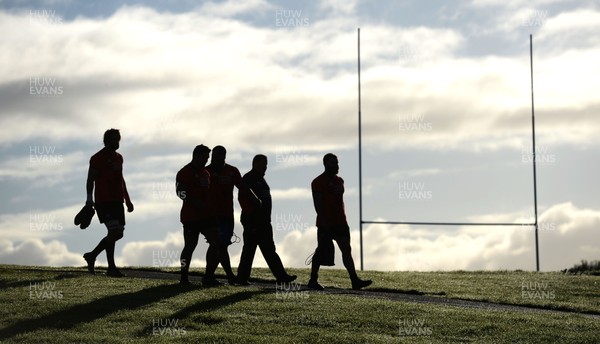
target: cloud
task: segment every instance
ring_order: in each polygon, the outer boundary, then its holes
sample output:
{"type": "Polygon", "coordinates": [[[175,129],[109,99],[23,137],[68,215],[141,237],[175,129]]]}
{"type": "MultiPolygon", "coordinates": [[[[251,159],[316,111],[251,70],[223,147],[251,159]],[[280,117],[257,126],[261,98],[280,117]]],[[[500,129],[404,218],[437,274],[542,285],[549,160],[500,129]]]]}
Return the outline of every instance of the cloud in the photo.
{"type": "Polygon", "coordinates": [[[79,173],[87,173],[82,170],[87,167],[87,161],[82,152],[67,153],[63,151],[56,145],[32,145],[24,148],[19,156],[8,157],[0,162],[0,181],[5,180],[28,180],[32,182],[32,186],[37,187],[46,187],[58,184],[68,179],[74,172],[79,173]]]}
{"type": "Polygon", "coordinates": [[[42,209],[33,209],[20,213],[4,214],[0,215],[0,239],[15,240],[25,240],[58,238],[76,230],[81,230],[73,224],[73,218],[79,211],[82,206],[69,206],[64,208],[46,210],[42,209]]]}
{"type": "MultiPolygon", "coordinates": [[[[246,151],[271,150],[275,146],[295,146],[301,151],[325,151],[328,147],[351,148],[356,146],[356,33],[353,20],[333,16],[295,31],[253,26],[240,20],[210,16],[202,11],[182,14],[161,13],[139,6],[122,8],[106,19],[79,18],[60,24],[31,25],[25,15],[0,13],[0,29],[20,31],[19,40],[8,34],[0,39],[3,48],[0,57],[9,62],[0,72],[4,76],[0,94],[3,105],[0,133],[7,144],[29,140],[89,140],[89,133],[80,129],[118,127],[131,142],[150,148],[161,144],[182,154],[191,142],[225,142],[228,146],[246,151]],[[31,96],[28,91],[32,79],[39,80],[52,79],[64,88],[64,95],[52,98],[31,96]],[[44,123],[49,130],[37,130],[36,123],[44,123]]],[[[427,149],[497,149],[522,144],[529,132],[528,65],[524,48],[522,56],[465,58],[459,55],[467,39],[457,30],[420,27],[406,28],[375,24],[364,28],[362,35],[363,73],[363,132],[365,143],[385,149],[420,147],[427,149]],[[402,118],[420,118],[432,128],[428,131],[400,130],[402,118]]],[[[599,87],[597,79],[589,78],[582,84],[559,82],[573,80],[582,70],[594,74],[598,52],[585,46],[565,54],[545,57],[537,65],[539,110],[552,114],[550,126],[540,126],[539,134],[560,143],[589,143],[598,140],[591,130],[600,124],[591,115],[597,106],[593,91],[599,87]],[[556,112],[579,116],[589,130],[576,129],[571,120],[552,115],[556,112]],[[568,75],[566,66],[576,66],[577,73],[568,75]],[[563,135],[552,134],[559,127],[563,135]]],[[[548,21],[549,28],[559,27],[562,21],[573,22],[575,15],[548,21]]],[[[592,23],[596,15],[589,11],[584,13],[592,23]]],[[[252,2],[250,8],[260,7],[263,2],[252,2]]],[[[232,1],[226,3],[214,6],[233,6],[232,1]]]]}
{"type": "Polygon", "coordinates": [[[273,6],[269,3],[263,0],[252,0],[240,2],[232,0],[221,2],[210,2],[204,3],[198,11],[206,15],[212,15],[222,17],[230,17],[251,12],[262,11],[273,9],[273,6]]]}
{"type": "Polygon", "coordinates": [[[45,242],[39,239],[30,239],[17,243],[4,239],[0,239],[0,260],[5,264],[33,265],[42,266],[78,266],[85,265],[81,255],[70,252],[67,247],[63,242],[56,240],[45,242]]]}
{"type": "Polygon", "coordinates": [[[547,5],[555,3],[567,2],[571,0],[508,0],[510,1],[502,0],[472,0],[471,5],[479,7],[504,7],[513,8],[527,6],[534,6],[547,5]]]}
{"type": "Polygon", "coordinates": [[[435,168],[430,168],[426,169],[408,169],[400,171],[396,171],[389,174],[387,178],[395,180],[401,179],[405,179],[419,177],[438,175],[442,173],[448,173],[448,170],[443,170],[435,168]]]}
{"type": "Polygon", "coordinates": [[[545,43],[549,44],[556,49],[551,52],[556,53],[563,49],[588,49],[597,46],[600,42],[600,38],[597,33],[600,28],[600,11],[591,9],[578,9],[572,11],[564,12],[548,19],[544,24],[536,38],[545,43]]]}
{"type": "Polygon", "coordinates": [[[357,5],[358,5],[358,0],[322,0],[319,4],[320,8],[325,11],[334,11],[334,13],[338,13],[346,15],[355,14],[357,5]]]}
{"type": "MultiPolygon", "coordinates": [[[[118,258],[119,263],[128,266],[142,266],[165,267],[179,266],[179,258],[184,245],[183,236],[181,232],[170,232],[165,235],[165,239],[161,241],[139,241],[129,242],[124,245],[118,258]]],[[[195,250],[197,258],[200,254],[198,253],[202,251],[202,244],[195,250]]],[[[193,260],[192,264],[201,264],[199,260],[193,260]]]]}
{"type": "Polygon", "coordinates": [[[302,188],[292,188],[283,190],[275,189],[271,190],[271,195],[274,200],[301,200],[312,199],[312,194],[310,189],[302,188]]]}

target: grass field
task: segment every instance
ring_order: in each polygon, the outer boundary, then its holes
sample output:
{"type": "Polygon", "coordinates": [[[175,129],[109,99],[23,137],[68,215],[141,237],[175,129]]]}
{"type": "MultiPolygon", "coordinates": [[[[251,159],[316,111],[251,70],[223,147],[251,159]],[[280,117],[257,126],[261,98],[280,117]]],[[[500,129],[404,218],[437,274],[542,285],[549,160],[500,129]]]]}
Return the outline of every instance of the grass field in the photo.
{"type": "MultiPolygon", "coordinates": [[[[0,265],[0,342],[100,343],[135,342],[301,343],[477,342],[486,343],[600,343],[600,318],[589,315],[600,315],[600,277],[554,273],[512,272],[362,272],[360,276],[374,280],[373,286],[365,290],[429,296],[445,299],[461,299],[533,307],[532,311],[484,309],[437,304],[401,301],[351,294],[337,294],[300,290],[293,283],[269,290],[256,286],[246,287],[226,286],[214,288],[182,287],[173,280],[138,278],[109,278],[102,275],[91,276],[82,268],[48,268],[0,265]],[[534,309],[551,309],[561,312],[539,312],[534,309]]],[[[339,289],[350,288],[350,282],[343,270],[322,270],[320,280],[323,285],[339,289]]],[[[271,281],[272,277],[267,269],[254,269],[255,281],[271,281]]],[[[299,276],[298,283],[305,284],[308,279],[308,269],[290,269],[299,276]]]]}

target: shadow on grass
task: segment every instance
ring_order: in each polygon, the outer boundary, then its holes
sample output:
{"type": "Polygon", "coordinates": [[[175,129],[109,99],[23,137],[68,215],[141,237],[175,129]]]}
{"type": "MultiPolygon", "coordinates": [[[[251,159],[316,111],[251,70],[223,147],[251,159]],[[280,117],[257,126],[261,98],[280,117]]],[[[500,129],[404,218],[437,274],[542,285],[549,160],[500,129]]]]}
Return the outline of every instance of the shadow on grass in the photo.
{"type": "Polygon", "coordinates": [[[378,292],[394,294],[400,294],[417,295],[422,296],[426,295],[437,296],[447,296],[446,292],[440,291],[442,292],[423,292],[416,290],[412,289],[408,290],[399,289],[379,288],[375,288],[369,287],[371,288],[363,289],[363,290],[367,292],[378,292]]]}
{"type": "Polygon", "coordinates": [[[63,274],[59,274],[53,278],[41,279],[29,280],[25,280],[13,282],[8,282],[0,279],[0,290],[12,288],[18,288],[31,286],[33,284],[37,284],[51,281],[52,280],[64,280],[64,279],[80,277],[82,274],[76,274],[67,273],[63,274]]]}
{"type": "Polygon", "coordinates": [[[124,310],[134,310],[162,300],[170,298],[180,294],[196,290],[192,288],[169,284],[144,289],[139,291],[109,296],[95,300],[85,304],[79,304],[60,311],[37,318],[18,322],[0,330],[0,340],[8,339],[20,334],[41,329],[70,329],[82,323],[86,323],[91,322],[116,312],[124,310]]]}
{"type": "MultiPolygon", "coordinates": [[[[201,301],[186,307],[170,315],[167,319],[173,319],[180,320],[188,318],[195,324],[201,323],[208,325],[213,325],[221,323],[223,321],[212,315],[207,313],[213,310],[221,308],[243,301],[248,300],[258,295],[272,293],[271,291],[265,290],[254,290],[252,291],[244,291],[229,295],[219,298],[201,301]]],[[[138,333],[138,336],[142,336],[152,334],[154,331],[154,326],[147,326],[138,333]]]]}

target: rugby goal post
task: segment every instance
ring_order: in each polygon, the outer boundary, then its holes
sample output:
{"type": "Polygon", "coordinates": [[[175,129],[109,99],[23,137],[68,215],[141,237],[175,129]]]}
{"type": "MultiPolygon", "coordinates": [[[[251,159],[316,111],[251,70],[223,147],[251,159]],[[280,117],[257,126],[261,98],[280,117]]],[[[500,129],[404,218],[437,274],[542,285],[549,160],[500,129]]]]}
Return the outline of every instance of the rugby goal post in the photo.
{"type": "Polygon", "coordinates": [[[360,28],[357,29],[357,48],[358,57],[357,61],[358,77],[358,165],[359,199],[359,230],[360,252],[360,268],[364,271],[363,238],[363,224],[410,225],[452,226],[535,226],[535,241],[536,271],[540,272],[538,228],[537,184],[536,161],[535,130],[534,86],[533,79],[533,57],[532,34],[529,35],[530,51],[531,109],[532,139],[532,156],[533,178],[534,218],[534,223],[490,223],[480,222],[474,223],[452,222],[426,222],[404,221],[375,221],[363,219],[362,188],[362,128],[361,97],[361,65],[360,42],[360,28]]]}

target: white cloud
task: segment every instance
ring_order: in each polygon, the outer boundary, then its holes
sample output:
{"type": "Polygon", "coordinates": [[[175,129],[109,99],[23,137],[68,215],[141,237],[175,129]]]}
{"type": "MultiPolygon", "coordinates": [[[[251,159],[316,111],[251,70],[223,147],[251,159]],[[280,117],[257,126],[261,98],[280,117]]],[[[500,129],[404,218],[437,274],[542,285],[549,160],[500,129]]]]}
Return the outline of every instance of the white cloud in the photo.
{"type": "Polygon", "coordinates": [[[358,4],[358,0],[322,0],[319,4],[322,10],[327,11],[334,11],[335,13],[339,13],[347,15],[356,13],[356,8],[358,4]]]}
{"type": "Polygon", "coordinates": [[[271,190],[271,195],[274,200],[299,200],[312,199],[312,194],[310,189],[302,188],[292,188],[284,190],[276,189],[271,190]]]}
{"type": "Polygon", "coordinates": [[[472,0],[471,4],[477,7],[504,7],[513,8],[527,6],[534,6],[547,5],[555,3],[567,2],[572,0],[472,0]]]}
{"type": "Polygon", "coordinates": [[[243,1],[227,0],[229,1],[217,2],[209,2],[205,3],[200,7],[199,11],[204,14],[209,15],[213,15],[223,17],[233,17],[233,16],[250,12],[263,11],[273,9],[273,6],[264,0],[249,0],[243,1]]]}
{"type": "Polygon", "coordinates": [[[25,212],[0,215],[0,239],[15,240],[46,239],[60,237],[74,231],[80,231],[80,229],[74,225],[73,221],[74,217],[80,210],[82,206],[70,206],[64,208],[48,210],[34,209],[25,212]]]}
{"type": "Polygon", "coordinates": [[[5,159],[0,162],[0,180],[10,180],[23,179],[32,181],[32,186],[39,187],[46,187],[54,185],[64,181],[67,176],[75,172],[80,173],[86,173],[88,161],[84,156],[82,152],[66,153],[59,147],[55,145],[35,145],[27,147],[23,147],[22,155],[5,159]]]}
{"type": "Polygon", "coordinates": [[[393,180],[405,179],[417,177],[422,177],[427,176],[438,175],[442,173],[448,173],[448,170],[442,170],[434,168],[430,168],[426,169],[409,169],[398,171],[392,172],[386,177],[393,180]]]}
{"type": "MultiPolygon", "coordinates": [[[[12,35],[2,36],[0,59],[8,61],[0,71],[5,84],[0,134],[8,144],[26,139],[89,140],[89,134],[80,127],[100,128],[119,127],[130,141],[151,147],[161,144],[183,148],[197,142],[223,142],[238,149],[270,151],[275,146],[292,145],[302,150],[321,151],[329,147],[350,148],[356,146],[356,30],[352,20],[332,16],[331,20],[316,22],[292,34],[287,30],[253,27],[243,21],[210,17],[205,13],[165,14],[141,7],[124,7],[105,20],[80,18],[70,22],[39,27],[30,25],[27,17],[1,13],[0,30],[21,32],[18,40],[12,35]],[[27,93],[29,78],[52,76],[64,87],[64,95],[53,99],[34,98],[27,93]],[[38,130],[38,122],[44,123],[49,130],[38,130]],[[39,35],[41,28],[48,34],[39,35]]],[[[380,24],[362,29],[363,81],[363,131],[365,143],[385,148],[408,147],[460,149],[494,149],[517,146],[529,133],[528,117],[529,110],[526,51],[519,57],[460,58],[458,54],[466,39],[456,30],[421,27],[401,28],[380,24]],[[433,128],[427,132],[411,131],[399,132],[399,118],[403,115],[421,115],[433,128]]],[[[594,90],[600,87],[594,77],[576,85],[569,80],[581,80],[579,72],[595,74],[598,51],[582,48],[566,54],[545,57],[537,65],[539,110],[552,113],[552,126],[540,126],[539,133],[558,143],[594,142],[598,139],[592,130],[600,125],[590,114],[596,108],[594,90]],[[586,122],[583,132],[568,119],[553,115],[568,112],[586,122]],[[576,73],[568,73],[576,65],[576,73]]],[[[594,22],[594,13],[585,11],[587,22],[594,22]]],[[[577,15],[556,21],[574,21],[577,15]]],[[[549,28],[561,26],[550,21],[549,28]]],[[[305,163],[318,163],[315,158],[305,163]]]]}
{"type": "Polygon", "coordinates": [[[600,41],[600,35],[598,35],[600,27],[600,11],[589,9],[578,9],[568,12],[560,13],[544,22],[544,24],[536,38],[554,47],[558,50],[567,48],[581,48],[588,49],[597,46],[600,41]]]}
{"type": "Polygon", "coordinates": [[[81,255],[70,252],[67,247],[63,242],[56,240],[45,242],[39,239],[30,239],[17,243],[4,239],[0,239],[0,260],[5,264],[33,265],[44,266],[80,266],[85,264],[81,255]]]}
{"type": "MultiPolygon", "coordinates": [[[[161,241],[139,241],[129,242],[124,245],[118,260],[120,264],[127,266],[143,266],[164,267],[179,266],[180,255],[184,245],[183,236],[181,232],[170,232],[165,235],[165,239],[161,241]]],[[[195,251],[197,258],[202,251],[201,244],[195,251]]],[[[201,260],[193,260],[192,264],[199,264],[201,260]]]]}

